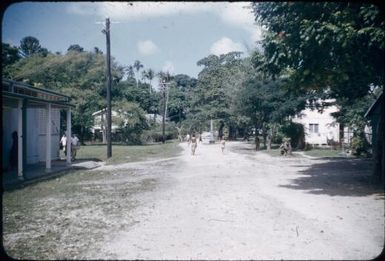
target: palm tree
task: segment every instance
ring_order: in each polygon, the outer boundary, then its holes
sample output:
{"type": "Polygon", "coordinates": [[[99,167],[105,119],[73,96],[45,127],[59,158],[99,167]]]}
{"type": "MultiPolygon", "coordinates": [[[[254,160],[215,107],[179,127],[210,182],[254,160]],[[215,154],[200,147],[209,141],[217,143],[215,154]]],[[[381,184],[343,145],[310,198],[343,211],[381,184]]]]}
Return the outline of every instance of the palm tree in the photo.
{"type": "Polygon", "coordinates": [[[147,70],[146,77],[149,81],[150,87],[150,92],[151,94],[152,84],[152,80],[155,76],[155,73],[151,68],[147,70]]]}
{"type": "Polygon", "coordinates": [[[135,76],[134,69],[132,65],[128,65],[130,66],[125,67],[125,70],[129,78],[134,78],[135,76]]]}
{"type": "MultiPolygon", "coordinates": [[[[134,65],[133,63],[133,68],[135,68],[137,74],[138,73],[140,72],[138,71],[142,70],[140,69],[144,67],[139,60],[135,60],[134,65]]],[[[138,86],[138,77],[136,77],[137,79],[137,88],[138,86]]]]}
{"type": "Polygon", "coordinates": [[[143,82],[144,80],[144,83],[147,78],[147,70],[143,70],[141,73],[141,78],[143,82]]]}

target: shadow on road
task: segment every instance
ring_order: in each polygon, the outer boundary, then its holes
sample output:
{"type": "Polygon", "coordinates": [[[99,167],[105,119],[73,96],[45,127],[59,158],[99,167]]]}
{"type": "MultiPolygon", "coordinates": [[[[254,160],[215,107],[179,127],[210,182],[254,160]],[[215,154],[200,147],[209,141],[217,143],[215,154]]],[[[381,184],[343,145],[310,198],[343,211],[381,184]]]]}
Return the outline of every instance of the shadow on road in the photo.
{"type": "Polygon", "coordinates": [[[310,193],[315,194],[326,194],[332,196],[364,196],[376,194],[382,199],[384,196],[384,191],[383,187],[377,184],[373,184],[372,179],[372,173],[373,163],[371,160],[363,159],[328,159],[328,162],[318,162],[321,160],[314,160],[315,163],[308,168],[299,172],[303,176],[292,180],[292,183],[288,185],[279,185],[282,187],[301,190],[306,190],[310,193]]]}

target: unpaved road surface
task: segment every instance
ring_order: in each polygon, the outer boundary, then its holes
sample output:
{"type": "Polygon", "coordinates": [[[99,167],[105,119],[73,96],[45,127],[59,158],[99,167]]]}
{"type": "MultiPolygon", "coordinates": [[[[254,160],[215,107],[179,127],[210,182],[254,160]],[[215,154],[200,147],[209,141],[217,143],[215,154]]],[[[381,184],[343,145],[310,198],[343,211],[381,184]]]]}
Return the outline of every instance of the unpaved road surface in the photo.
{"type": "MultiPolygon", "coordinates": [[[[371,259],[380,254],[384,246],[384,192],[367,184],[371,165],[369,161],[357,160],[310,159],[302,157],[273,157],[265,153],[252,151],[250,144],[231,142],[226,145],[225,154],[221,153],[220,145],[198,145],[196,156],[192,156],[186,143],[179,144],[185,149],[180,157],[169,159],[101,167],[93,172],[99,173],[97,178],[75,182],[80,189],[72,192],[74,196],[66,195],[67,203],[58,206],[59,199],[40,199],[41,208],[31,212],[44,223],[50,221],[50,229],[60,234],[55,244],[51,242],[49,255],[39,255],[40,258],[129,259],[252,259],[256,260],[265,259],[371,259]],[[62,227],[63,216],[68,224],[62,227]]],[[[12,229],[8,229],[9,219],[16,216],[9,207],[5,206],[3,219],[5,223],[3,243],[13,257],[32,257],[13,246],[26,247],[31,241],[23,242],[33,231],[41,234],[32,238],[40,245],[41,251],[47,251],[43,246],[44,231],[35,224],[34,231],[28,230],[27,217],[20,217],[23,227],[13,224],[12,229]]],[[[18,191],[7,194],[6,203],[12,195],[18,191]]]]}

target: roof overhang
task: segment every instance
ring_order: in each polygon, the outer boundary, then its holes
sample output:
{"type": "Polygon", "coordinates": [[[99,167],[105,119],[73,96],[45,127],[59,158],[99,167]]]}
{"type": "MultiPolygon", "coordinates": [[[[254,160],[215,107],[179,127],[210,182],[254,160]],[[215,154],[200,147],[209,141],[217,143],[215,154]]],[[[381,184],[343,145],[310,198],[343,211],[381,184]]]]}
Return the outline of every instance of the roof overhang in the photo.
{"type": "Polygon", "coordinates": [[[64,108],[73,107],[75,106],[69,103],[71,99],[69,96],[65,95],[49,90],[41,88],[37,88],[26,84],[6,79],[2,79],[2,98],[3,102],[8,99],[15,100],[23,100],[27,99],[30,105],[34,105],[38,107],[42,107],[48,104],[52,104],[56,107],[64,108]]]}

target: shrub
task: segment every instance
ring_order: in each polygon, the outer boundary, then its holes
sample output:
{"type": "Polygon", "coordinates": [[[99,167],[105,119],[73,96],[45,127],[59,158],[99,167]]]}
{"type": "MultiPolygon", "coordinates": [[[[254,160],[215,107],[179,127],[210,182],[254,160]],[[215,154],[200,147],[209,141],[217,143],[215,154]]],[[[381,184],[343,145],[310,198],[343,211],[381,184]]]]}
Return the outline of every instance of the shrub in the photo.
{"type": "Polygon", "coordinates": [[[292,147],[298,149],[303,149],[305,145],[305,134],[303,125],[299,123],[289,122],[282,126],[280,129],[281,134],[286,137],[290,138],[292,147]]]}
{"type": "Polygon", "coordinates": [[[351,146],[352,150],[352,154],[356,156],[366,156],[366,157],[370,156],[369,149],[370,146],[363,134],[356,134],[352,139],[351,146]]]}

